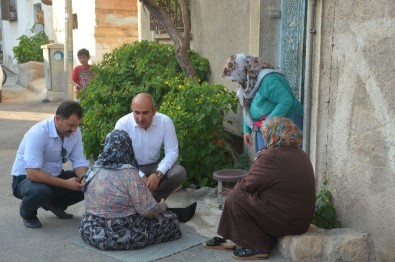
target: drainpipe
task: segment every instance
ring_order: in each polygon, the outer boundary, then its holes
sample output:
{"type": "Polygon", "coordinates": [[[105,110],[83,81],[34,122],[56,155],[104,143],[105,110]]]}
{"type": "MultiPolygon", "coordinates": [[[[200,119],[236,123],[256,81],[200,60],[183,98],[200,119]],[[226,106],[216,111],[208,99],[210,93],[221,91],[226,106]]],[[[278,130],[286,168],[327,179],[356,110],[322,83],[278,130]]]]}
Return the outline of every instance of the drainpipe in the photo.
{"type": "Polygon", "coordinates": [[[306,62],[305,77],[304,100],[304,107],[303,140],[303,150],[310,156],[311,126],[311,109],[312,87],[312,66],[313,46],[314,34],[316,33],[314,25],[315,13],[316,0],[310,0],[309,3],[308,10],[307,27],[309,31],[306,37],[306,62]]]}
{"type": "Polygon", "coordinates": [[[74,100],[74,88],[71,81],[71,76],[73,68],[73,34],[72,27],[73,23],[72,4],[72,0],[66,0],[65,3],[65,42],[64,51],[65,55],[64,66],[66,89],[66,96],[68,100],[74,100]]]}

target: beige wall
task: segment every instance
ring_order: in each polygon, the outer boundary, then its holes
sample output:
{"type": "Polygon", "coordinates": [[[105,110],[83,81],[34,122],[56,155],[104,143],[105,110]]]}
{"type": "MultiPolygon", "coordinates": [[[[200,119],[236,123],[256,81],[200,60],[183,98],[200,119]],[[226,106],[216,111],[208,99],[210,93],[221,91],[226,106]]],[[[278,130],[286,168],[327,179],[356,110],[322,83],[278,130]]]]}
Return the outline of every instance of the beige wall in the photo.
{"type": "Polygon", "coordinates": [[[316,23],[317,32],[314,43],[312,130],[312,149],[311,153],[317,175],[321,178],[325,174],[329,176],[330,188],[334,196],[338,214],[343,226],[370,232],[373,237],[378,261],[395,261],[395,127],[394,116],[395,102],[394,81],[395,55],[395,2],[391,0],[367,1],[344,1],[317,1],[316,23]]]}
{"type": "MultiPolygon", "coordinates": [[[[221,72],[226,61],[229,56],[236,53],[249,53],[250,23],[250,1],[238,0],[213,1],[209,0],[202,0],[198,1],[191,1],[191,14],[192,34],[193,38],[191,42],[191,48],[196,51],[201,55],[209,59],[211,72],[210,81],[214,83],[222,84],[232,90],[236,90],[237,85],[231,81],[225,80],[220,77],[221,72]]],[[[241,114],[228,113],[227,119],[235,124],[226,126],[235,133],[241,135],[241,114]]]]}
{"type": "Polygon", "coordinates": [[[137,0],[115,0],[111,1],[105,0],[96,0],[96,20],[94,33],[96,44],[97,56],[101,59],[104,53],[109,52],[125,43],[132,43],[138,40],[137,0]]]}

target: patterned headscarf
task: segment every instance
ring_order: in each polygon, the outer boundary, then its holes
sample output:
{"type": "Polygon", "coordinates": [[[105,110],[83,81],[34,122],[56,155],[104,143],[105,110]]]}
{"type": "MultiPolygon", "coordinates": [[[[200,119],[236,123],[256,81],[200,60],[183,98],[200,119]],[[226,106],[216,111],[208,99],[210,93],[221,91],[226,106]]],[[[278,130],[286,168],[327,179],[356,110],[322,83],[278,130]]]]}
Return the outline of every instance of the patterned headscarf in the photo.
{"type": "Polygon", "coordinates": [[[121,168],[124,164],[129,164],[137,168],[139,167],[135,159],[131,140],[128,134],[124,131],[115,129],[106,136],[105,143],[103,151],[99,156],[96,162],[95,161],[95,166],[110,169],[117,169],[121,168]]]}
{"type": "Polygon", "coordinates": [[[268,68],[273,69],[274,67],[268,63],[263,60],[262,58],[249,55],[241,54],[236,54],[229,57],[222,71],[221,76],[226,79],[231,80],[237,81],[239,83],[239,87],[243,93],[244,98],[248,99],[253,98],[257,89],[259,88],[259,82],[258,75],[262,69],[268,68]]]}
{"type": "Polygon", "coordinates": [[[272,117],[269,121],[265,121],[261,128],[261,132],[266,144],[266,149],[274,147],[298,147],[302,144],[303,138],[302,132],[300,130],[297,125],[293,123],[290,119],[283,117],[272,117]]]}
{"type": "Polygon", "coordinates": [[[98,172],[102,168],[111,169],[115,169],[134,168],[138,171],[138,164],[135,159],[131,140],[128,134],[124,131],[115,129],[107,135],[105,139],[105,143],[103,151],[99,156],[92,167],[88,170],[86,182],[84,186],[83,192],[85,192],[89,184],[89,183],[98,172]]]}
{"type": "Polygon", "coordinates": [[[265,62],[262,58],[243,54],[236,54],[229,57],[220,76],[226,79],[237,81],[239,85],[236,93],[239,100],[239,104],[242,106],[244,119],[248,126],[252,129],[253,121],[250,115],[249,111],[249,107],[250,101],[254,96],[260,85],[261,80],[268,74],[272,72],[276,72],[280,73],[279,69],[274,69],[274,67],[268,63],[265,62]]]}

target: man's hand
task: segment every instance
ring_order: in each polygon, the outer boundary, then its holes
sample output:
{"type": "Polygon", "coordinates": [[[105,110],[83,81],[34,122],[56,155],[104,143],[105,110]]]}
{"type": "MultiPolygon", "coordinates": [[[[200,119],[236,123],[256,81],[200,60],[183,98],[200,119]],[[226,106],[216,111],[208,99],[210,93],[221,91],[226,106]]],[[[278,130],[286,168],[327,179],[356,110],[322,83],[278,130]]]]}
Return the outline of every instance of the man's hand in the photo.
{"type": "MultiPolygon", "coordinates": [[[[68,179],[64,179],[54,176],[51,175],[39,169],[31,168],[27,168],[26,170],[26,174],[29,179],[35,182],[37,182],[54,186],[59,187],[65,188],[76,191],[81,191],[83,187],[83,184],[81,184],[78,177],[73,177],[68,179]]],[[[80,176],[81,176],[86,173],[87,168],[83,167],[80,167],[75,170],[76,174],[80,176]]]]}
{"type": "Polygon", "coordinates": [[[148,178],[147,185],[148,189],[152,192],[154,192],[157,188],[159,184],[160,180],[160,179],[157,175],[156,173],[152,173],[148,178]]]}
{"type": "Polygon", "coordinates": [[[64,181],[66,181],[66,188],[71,190],[78,191],[82,191],[83,187],[83,186],[82,182],[81,184],[78,178],[77,177],[73,177],[64,181]]]}
{"type": "Polygon", "coordinates": [[[247,145],[251,146],[252,144],[251,134],[249,133],[245,133],[244,136],[244,141],[247,145]]]}

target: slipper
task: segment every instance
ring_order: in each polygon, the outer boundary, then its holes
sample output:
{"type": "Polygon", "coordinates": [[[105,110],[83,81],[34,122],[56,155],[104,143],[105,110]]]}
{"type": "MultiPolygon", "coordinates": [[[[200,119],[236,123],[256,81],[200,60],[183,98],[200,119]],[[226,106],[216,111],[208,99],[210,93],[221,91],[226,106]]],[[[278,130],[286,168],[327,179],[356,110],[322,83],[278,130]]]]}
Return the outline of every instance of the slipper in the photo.
{"type": "Polygon", "coordinates": [[[213,237],[202,244],[205,248],[219,250],[231,250],[235,249],[236,245],[233,243],[229,243],[224,239],[220,237],[213,237]]]}
{"type": "Polygon", "coordinates": [[[270,251],[268,251],[260,249],[255,249],[239,248],[233,252],[233,258],[239,260],[259,260],[268,258],[270,255],[270,251]]]}

